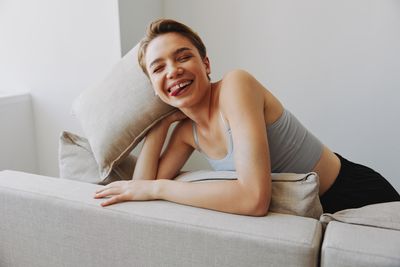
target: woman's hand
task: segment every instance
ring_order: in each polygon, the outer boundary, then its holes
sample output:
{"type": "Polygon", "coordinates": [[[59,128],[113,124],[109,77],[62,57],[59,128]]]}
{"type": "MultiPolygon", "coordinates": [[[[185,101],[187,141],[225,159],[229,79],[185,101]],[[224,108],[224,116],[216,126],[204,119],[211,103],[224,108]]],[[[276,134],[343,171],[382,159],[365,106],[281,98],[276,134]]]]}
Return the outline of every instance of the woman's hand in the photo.
{"type": "Polygon", "coordinates": [[[100,205],[104,206],[102,207],[120,202],[136,200],[139,201],[151,200],[155,199],[155,192],[154,194],[155,186],[155,182],[147,180],[130,180],[128,181],[117,181],[110,184],[96,191],[94,198],[101,198],[110,197],[100,205]]]}

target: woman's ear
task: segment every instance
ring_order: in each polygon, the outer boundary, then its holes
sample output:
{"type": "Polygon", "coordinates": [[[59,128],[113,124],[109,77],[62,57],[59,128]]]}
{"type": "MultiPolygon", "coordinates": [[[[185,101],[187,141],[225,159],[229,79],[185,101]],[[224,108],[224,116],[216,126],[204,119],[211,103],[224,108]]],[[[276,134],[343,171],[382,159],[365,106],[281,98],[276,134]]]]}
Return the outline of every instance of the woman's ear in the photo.
{"type": "Polygon", "coordinates": [[[208,57],[206,56],[203,58],[203,62],[205,66],[207,75],[209,75],[211,73],[210,62],[208,57]]]}

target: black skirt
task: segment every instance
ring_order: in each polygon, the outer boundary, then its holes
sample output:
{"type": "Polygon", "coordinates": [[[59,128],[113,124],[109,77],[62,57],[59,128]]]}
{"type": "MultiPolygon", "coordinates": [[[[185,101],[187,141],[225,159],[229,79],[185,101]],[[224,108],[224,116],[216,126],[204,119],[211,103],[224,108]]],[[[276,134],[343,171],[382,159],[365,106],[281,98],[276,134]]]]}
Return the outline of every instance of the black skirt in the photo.
{"type": "Polygon", "coordinates": [[[324,213],[333,213],[337,211],[352,208],[358,208],[366,205],[394,201],[400,201],[400,195],[384,177],[375,171],[368,167],[358,164],[352,162],[335,153],[340,158],[341,166],[338,176],[333,184],[320,198],[324,213]]]}

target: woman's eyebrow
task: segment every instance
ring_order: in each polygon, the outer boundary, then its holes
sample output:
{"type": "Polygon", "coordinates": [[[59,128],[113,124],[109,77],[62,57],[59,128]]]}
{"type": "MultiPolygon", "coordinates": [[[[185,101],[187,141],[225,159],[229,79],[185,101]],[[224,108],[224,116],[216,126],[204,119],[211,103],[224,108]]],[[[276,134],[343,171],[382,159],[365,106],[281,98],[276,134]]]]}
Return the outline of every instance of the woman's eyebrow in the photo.
{"type": "Polygon", "coordinates": [[[191,48],[187,47],[183,47],[178,49],[172,54],[175,56],[180,53],[185,52],[183,51],[187,51],[190,50],[188,51],[193,50],[191,48]]]}
{"type": "MultiPolygon", "coordinates": [[[[180,48],[179,48],[172,53],[173,56],[175,56],[185,51],[191,51],[192,49],[188,47],[182,47],[180,48]]],[[[150,68],[154,65],[163,60],[161,59],[163,58],[158,58],[154,60],[150,63],[149,68],[150,68]]]]}

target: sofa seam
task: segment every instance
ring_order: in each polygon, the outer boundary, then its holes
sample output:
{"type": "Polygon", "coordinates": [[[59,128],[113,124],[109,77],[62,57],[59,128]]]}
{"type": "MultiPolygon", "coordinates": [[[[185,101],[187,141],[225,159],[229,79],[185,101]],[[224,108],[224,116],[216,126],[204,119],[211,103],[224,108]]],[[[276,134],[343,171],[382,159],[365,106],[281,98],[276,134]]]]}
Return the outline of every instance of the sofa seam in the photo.
{"type": "MultiPolygon", "coordinates": [[[[396,229],[396,228],[379,225],[375,225],[367,223],[361,222],[348,222],[347,223],[346,218],[341,218],[339,215],[339,218],[337,218],[331,215],[323,215],[328,217],[332,220],[327,222],[328,225],[329,223],[329,222],[334,221],[341,223],[356,225],[364,226],[368,227],[372,227],[376,228],[385,229],[391,230],[400,231],[400,229],[396,229]]],[[[389,221],[385,220],[382,220],[378,218],[378,219],[375,220],[379,223],[385,223],[389,221]]],[[[359,217],[355,216],[347,216],[348,219],[359,219],[359,217]]]]}

